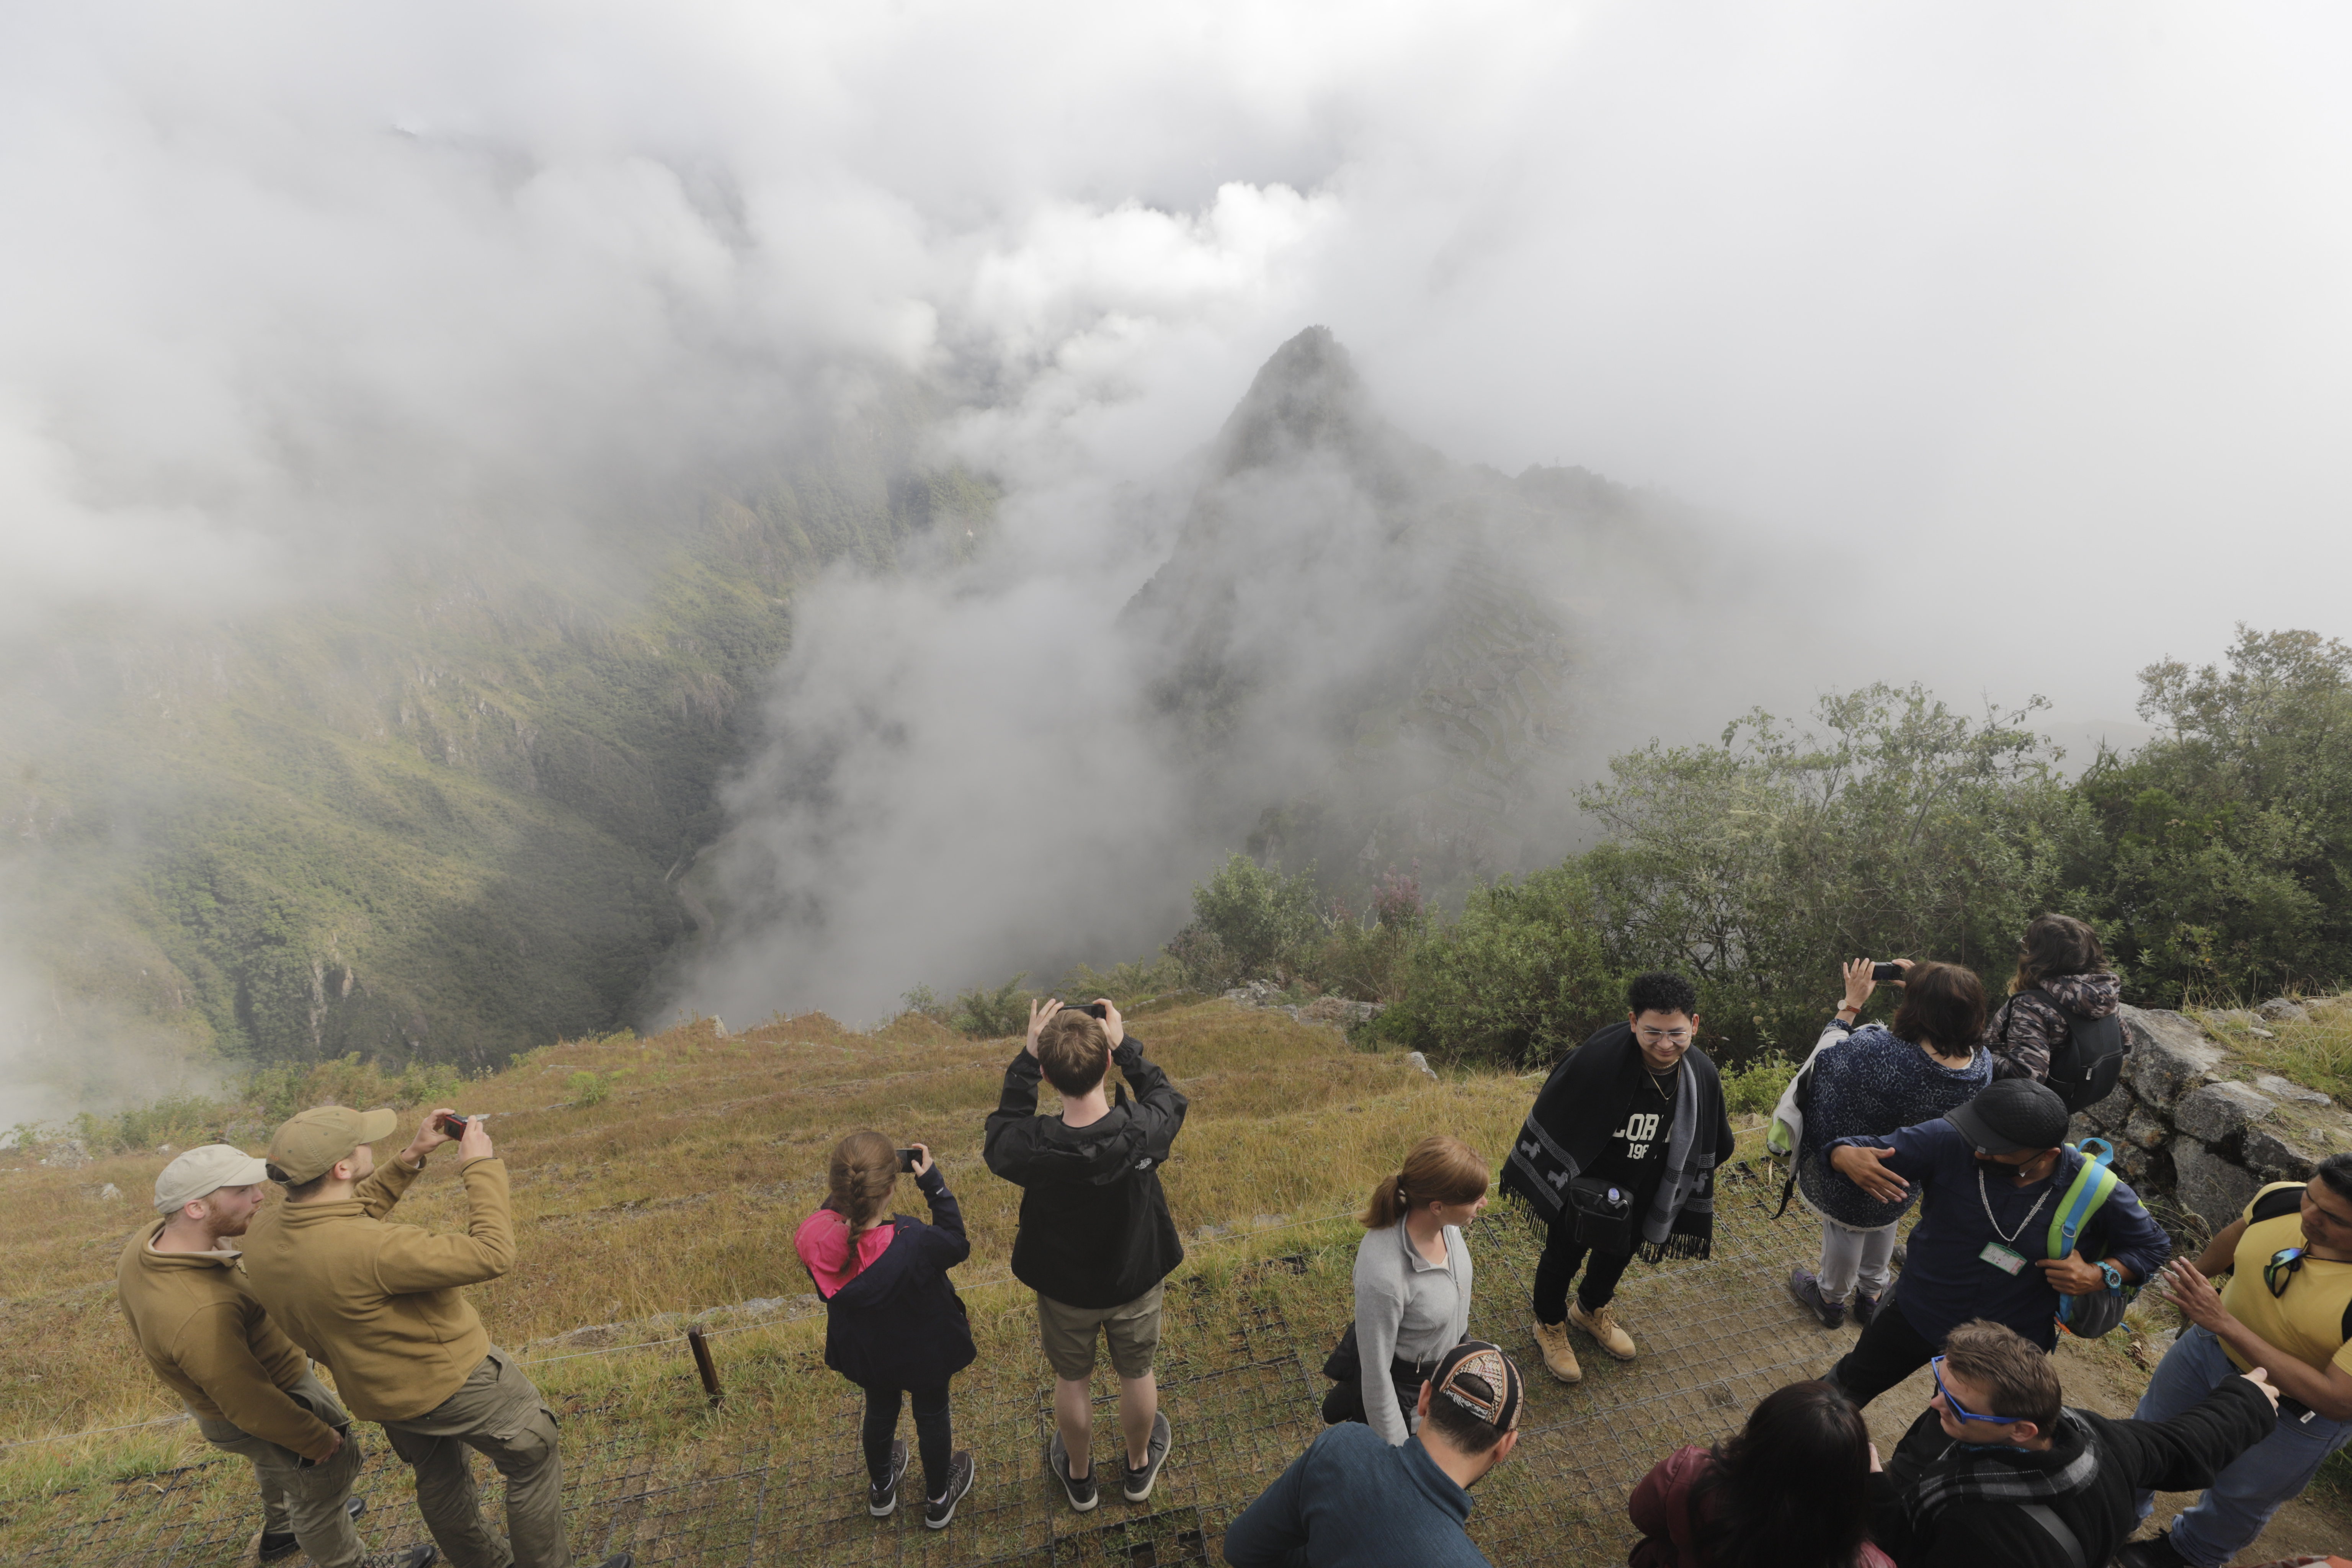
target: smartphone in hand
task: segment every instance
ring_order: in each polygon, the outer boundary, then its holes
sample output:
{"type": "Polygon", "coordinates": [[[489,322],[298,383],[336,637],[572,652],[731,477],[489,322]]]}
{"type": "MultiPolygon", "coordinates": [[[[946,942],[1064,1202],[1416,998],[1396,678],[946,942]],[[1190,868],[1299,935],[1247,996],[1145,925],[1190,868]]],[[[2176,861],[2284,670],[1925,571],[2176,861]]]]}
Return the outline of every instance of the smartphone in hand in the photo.
{"type": "Polygon", "coordinates": [[[898,1148],[896,1152],[898,1163],[898,1170],[902,1173],[913,1173],[920,1155],[920,1151],[913,1148],[898,1148]]]}
{"type": "Polygon", "coordinates": [[[461,1139],[466,1133],[468,1124],[468,1118],[453,1113],[445,1113],[436,1119],[437,1129],[451,1139],[461,1139]]]}

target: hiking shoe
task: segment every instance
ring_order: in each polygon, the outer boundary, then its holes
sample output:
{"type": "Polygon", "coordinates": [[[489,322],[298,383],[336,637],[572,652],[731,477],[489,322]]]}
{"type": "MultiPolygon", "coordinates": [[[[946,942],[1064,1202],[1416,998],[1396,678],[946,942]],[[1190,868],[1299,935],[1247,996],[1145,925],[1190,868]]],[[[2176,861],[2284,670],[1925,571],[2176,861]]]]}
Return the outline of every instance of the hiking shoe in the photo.
{"type": "Polygon", "coordinates": [[[898,1487],[908,1467],[908,1448],[904,1439],[894,1439],[890,1450],[888,1476],[887,1481],[869,1484],[869,1514],[877,1518],[889,1517],[897,1508],[898,1487]]]}
{"type": "Polygon", "coordinates": [[[1558,1381],[1571,1384],[1580,1382],[1582,1375],[1580,1365],[1571,1345],[1565,1322],[1547,1324],[1538,1320],[1531,1324],[1534,1338],[1547,1369],[1558,1381]]]}
{"type": "Polygon", "coordinates": [[[1147,1448],[1146,1461],[1141,1468],[1128,1467],[1122,1451],[1123,1496],[1128,1501],[1139,1503],[1148,1500],[1173,1441],[1171,1425],[1164,1412],[1156,1412],[1147,1448]]]}
{"type": "Polygon", "coordinates": [[[437,1548],[430,1543],[370,1555],[362,1561],[366,1568],[426,1568],[438,1560],[437,1548]]]}
{"type": "Polygon", "coordinates": [[[2114,1561],[2121,1568],[2184,1568],[2188,1561],[2173,1547],[2168,1528],[2146,1540],[2127,1543],[2118,1550],[2114,1561]]]}
{"type": "Polygon", "coordinates": [[[1073,1479],[1069,1472],[1068,1454],[1057,1430],[1050,1439],[1047,1457],[1049,1469],[1061,1483],[1075,1511],[1082,1513],[1093,1510],[1100,1501],[1094,1477],[1090,1474],[1083,1479],[1073,1479]]]}
{"type": "Polygon", "coordinates": [[[976,1468],[972,1455],[969,1450],[958,1450],[952,1454],[944,1497],[937,1499],[927,1499],[924,1521],[927,1528],[934,1530],[944,1529],[952,1520],[958,1502],[971,1489],[975,1479],[976,1468]]]}
{"type": "MultiPolygon", "coordinates": [[[[299,1549],[296,1535],[291,1531],[276,1532],[265,1531],[258,1538],[255,1548],[257,1560],[262,1563],[270,1563],[291,1555],[299,1549]]],[[[365,1512],[366,1501],[357,1496],[346,1500],[345,1511],[348,1518],[355,1520],[365,1512]]]]}
{"type": "Polygon", "coordinates": [[[1787,1282],[1787,1289],[1791,1298],[1815,1314],[1824,1328],[1833,1330],[1843,1328],[1846,1316],[1846,1308],[1843,1302],[1830,1303],[1822,1296],[1817,1276],[1800,1267],[1793,1269],[1787,1282]]]}
{"type": "Polygon", "coordinates": [[[1630,1335],[1615,1320],[1612,1307],[1607,1303],[1588,1313],[1579,1302],[1571,1302],[1566,1321],[1588,1334],[1609,1354],[1621,1361],[1633,1360],[1637,1353],[1635,1343],[1630,1335]]]}
{"type": "Polygon", "coordinates": [[[1878,1297],[1864,1295],[1857,1292],[1851,1305],[1851,1313],[1857,1326],[1867,1327],[1877,1310],[1880,1300],[1878,1297]]]}

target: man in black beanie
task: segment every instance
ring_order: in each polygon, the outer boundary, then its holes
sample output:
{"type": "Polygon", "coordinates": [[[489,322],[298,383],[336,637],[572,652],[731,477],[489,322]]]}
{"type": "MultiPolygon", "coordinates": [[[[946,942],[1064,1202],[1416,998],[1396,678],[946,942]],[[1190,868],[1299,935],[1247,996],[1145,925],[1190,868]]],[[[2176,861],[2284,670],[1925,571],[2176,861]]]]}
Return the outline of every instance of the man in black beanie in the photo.
{"type": "Polygon", "coordinates": [[[2069,1115],[2058,1094],[2032,1079],[2000,1079],[1941,1120],[1899,1130],[1890,1137],[1841,1138],[1827,1150],[1831,1164],[1874,1197],[1893,1202],[1918,1184],[1928,1192],[1889,1311],[1882,1306],[1855,1346],[1827,1375],[1858,1404],[1865,1404],[1930,1361],[1956,1325],[1979,1318],[2004,1324],[2046,1352],[2054,1346],[2061,1298],[2113,1293],[2148,1278],[2169,1257],[2170,1244],[2126,1184],[2094,1177],[2076,1186],[2089,1157],[2063,1142],[2069,1115]]]}

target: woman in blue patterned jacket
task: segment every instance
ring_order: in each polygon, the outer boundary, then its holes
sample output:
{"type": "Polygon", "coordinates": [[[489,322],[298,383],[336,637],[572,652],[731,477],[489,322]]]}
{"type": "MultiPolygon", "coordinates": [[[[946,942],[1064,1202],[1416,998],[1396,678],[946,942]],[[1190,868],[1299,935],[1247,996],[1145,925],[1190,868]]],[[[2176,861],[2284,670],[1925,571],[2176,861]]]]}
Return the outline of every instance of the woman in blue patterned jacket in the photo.
{"type": "Polygon", "coordinates": [[[1843,1325],[1851,1295],[1855,1321],[1867,1324],[1887,1286],[1897,1224],[1916,1193],[1890,1203],[1871,1197],[1821,1156],[1831,1142],[1848,1136],[1882,1135],[1939,1117],[1987,1088],[1992,1078],[1991,1054],[1975,1044],[1985,1029],[1986,1000],[1979,977],[1964,966],[1905,961],[1904,997],[1891,1025],[1853,1026],[1874,987],[1873,963],[1865,958],[1844,965],[1844,1001],[1824,1032],[1843,1037],[1813,1058],[1811,1099],[1798,1154],[1798,1191],[1823,1222],[1819,1270],[1793,1269],[1787,1288],[1830,1329],[1843,1325]]]}

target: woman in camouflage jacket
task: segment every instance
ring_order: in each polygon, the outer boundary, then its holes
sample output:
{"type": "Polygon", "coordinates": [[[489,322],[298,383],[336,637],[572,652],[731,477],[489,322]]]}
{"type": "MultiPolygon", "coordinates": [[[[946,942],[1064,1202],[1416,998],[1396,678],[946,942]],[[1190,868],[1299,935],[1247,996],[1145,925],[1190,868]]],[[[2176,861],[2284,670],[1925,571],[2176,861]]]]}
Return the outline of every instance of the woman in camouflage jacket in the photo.
{"type": "Polygon", "coordinates": [[[1981,1043],[1992,1053],[1995,1077],[2046,1079],[2053,1053],[2070,1037],[2073,1019],[2096,1019],[2115,1014],[2120,1003],[2120,977],[2107,971],[2105,955],[2092,927],[2072,917],[2047,913],[2030,922],[2021,944],[2017,971],[2009,984],[2010,997],[1993,1013],[1981,1043]]]}

